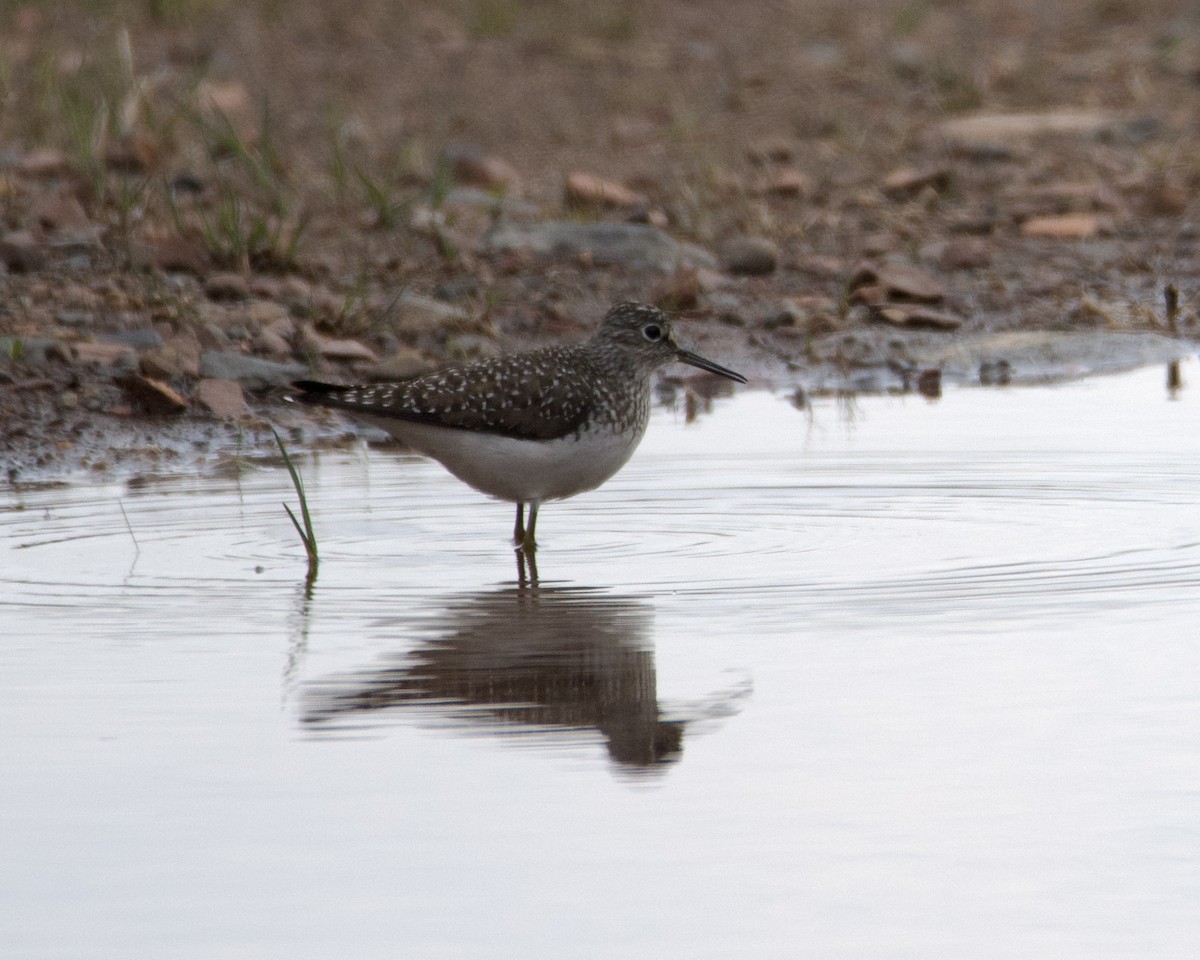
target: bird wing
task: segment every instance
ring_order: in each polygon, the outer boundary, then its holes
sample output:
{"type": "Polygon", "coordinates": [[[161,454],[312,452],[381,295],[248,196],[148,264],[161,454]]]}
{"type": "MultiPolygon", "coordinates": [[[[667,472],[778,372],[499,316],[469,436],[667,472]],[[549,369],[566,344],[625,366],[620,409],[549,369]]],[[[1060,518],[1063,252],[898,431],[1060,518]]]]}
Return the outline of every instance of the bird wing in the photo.
{"type": "Polygon", "coordinates": [[[342,387],[311,381],[298,381],[293,385],[303,391],[297,400],[368,415],[531,440],[550,440],[574,434],[585,424],[588,414],[587,369],[579,370],[580,357],[575,356],[572,375],[563,373],[561,349],[552,348],[527,354],[519,354],[446,369],[403,382],[342,387]]]}

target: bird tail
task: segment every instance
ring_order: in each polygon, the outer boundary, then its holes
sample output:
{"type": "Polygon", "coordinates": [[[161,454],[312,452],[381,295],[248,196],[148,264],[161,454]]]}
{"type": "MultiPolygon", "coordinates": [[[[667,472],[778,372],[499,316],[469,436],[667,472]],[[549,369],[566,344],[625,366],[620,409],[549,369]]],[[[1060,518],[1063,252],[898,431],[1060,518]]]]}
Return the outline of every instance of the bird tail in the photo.
{"type": "Polygon", "coordinates": [[[343,386],[312,380],[302,379],[291,382],[291,387],[299,393],[290,394],[283,399],[289,402],[297,402],[321,405],[325,399],[347,388],[343,386]]]}

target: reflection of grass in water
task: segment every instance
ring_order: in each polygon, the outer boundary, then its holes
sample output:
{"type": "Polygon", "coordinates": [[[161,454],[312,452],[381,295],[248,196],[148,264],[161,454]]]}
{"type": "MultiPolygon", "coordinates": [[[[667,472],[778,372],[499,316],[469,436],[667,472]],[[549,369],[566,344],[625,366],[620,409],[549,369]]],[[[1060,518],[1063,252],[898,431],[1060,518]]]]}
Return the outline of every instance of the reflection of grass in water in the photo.
{"type": "Polygon", "coordinates": [[[297,518],[294,512],[287,504],[283,504],[285,510],[300,537],[305,548],[308,559],[308,578],[311,582],[315,577],[319,562],[317,543],[305,492],[300,474],[293,462],[279,434],[272,427],[272,433],[276,441],[298,497],[303,525],[297,518]]]}

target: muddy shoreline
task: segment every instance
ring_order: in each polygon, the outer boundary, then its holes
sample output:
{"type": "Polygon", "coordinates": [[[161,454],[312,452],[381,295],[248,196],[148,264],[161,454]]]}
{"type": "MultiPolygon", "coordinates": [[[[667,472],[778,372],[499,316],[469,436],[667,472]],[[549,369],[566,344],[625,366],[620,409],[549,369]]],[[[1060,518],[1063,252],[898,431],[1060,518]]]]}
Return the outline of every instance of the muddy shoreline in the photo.
{"type": "MultiPolygon", "coordinates": [[[[1200,272],[1200,41],[1173,4],[1058,3],[1036,12],[1007,3],[751,6],[732,23],[717,0],[629,5],[394,2],[349,4],[196,1],[177,5],[130,0],[113,5],[15,4],[0,11],[0,482],[184,471],[271,446],[269,423],[285,427],[294,445],[336,443],[353,428],[282,408],[277,394],[290,379],[383,380],[408,377],[444,364],[584,337],[613,302],[648,300],[678,316],[682,338],[768,388],[789,393],[932,391],[941,383],[1015,384],[1104,373],[1191,353],[1200,334],[1190,281],[1200,272]],[[1175,309],[1164,309],[1166,287],[1179,288],[1175,309]]],[[[675,384],[703,396],[703,380],[675,384]]]]}

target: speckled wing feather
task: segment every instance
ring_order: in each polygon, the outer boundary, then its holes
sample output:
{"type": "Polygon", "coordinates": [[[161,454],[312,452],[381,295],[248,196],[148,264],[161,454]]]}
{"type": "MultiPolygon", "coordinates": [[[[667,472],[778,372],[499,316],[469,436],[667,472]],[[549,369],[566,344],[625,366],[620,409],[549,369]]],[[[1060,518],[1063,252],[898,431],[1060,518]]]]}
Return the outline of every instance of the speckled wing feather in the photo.
{"type": "Polygon", "coordinates": [[[549,440],[574,434],[586,424],[593,402],[588,386],[596,379],[588,358],[572,348],[551,348],[530,353],[510,355],[447,369],[404,382],[341,387],[310,381],[299,381],[294,385],[303,391],[300,401],[369,415],[530,440],[549,440]]]}

